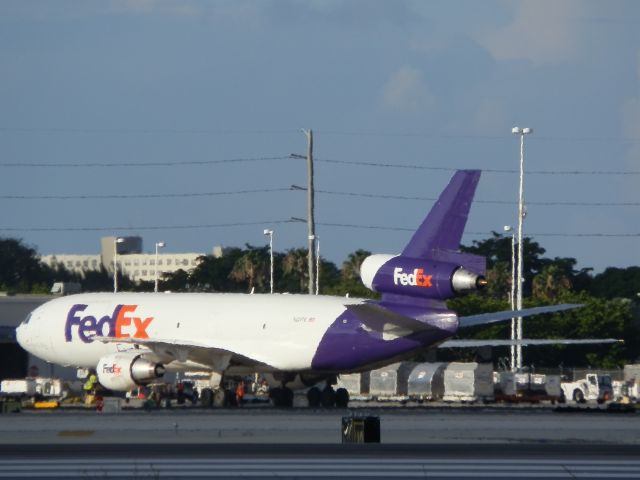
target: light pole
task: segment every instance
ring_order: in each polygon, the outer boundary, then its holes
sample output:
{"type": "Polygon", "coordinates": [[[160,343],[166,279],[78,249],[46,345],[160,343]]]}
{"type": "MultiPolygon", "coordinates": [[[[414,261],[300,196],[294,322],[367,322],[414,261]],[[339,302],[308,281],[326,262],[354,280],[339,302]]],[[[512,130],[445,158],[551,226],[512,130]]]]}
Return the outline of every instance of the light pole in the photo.
{"type": "Polygon", "coordinates": [[[158,254],[159,248],[163,248],[167,245],[163,242],[156,242],[155,245],[155,273],[154,292],[157,293],[158,291],[158,254]]]}
{"type": "MultiPolygon", "coordinates": [[[[511,310],[515,310],[515,273],[516,269],[515,264],[515,233],[512,227],[507,225],[508,226],[504,226],[504,231],[511,234],[511,281],[510,302],[511,310]]],[[[511,370],[515,372],[516,366],[516,347],[513,343],[510,348],[511,356],[511,370]]],[[[515,318],[511,318],[511,340],[514,341],[516,337],[516,322],[515,318]]]]}
{"type": "Polygon", "coordinates": [[[273,294],[274,278],[274,272],[273,249],[273,233],[274,233],[272,229],[264,229],[263,234],[269,236],[270,263],[270,293],[273,294]]]}
{"type": "Polygon", "coordinates": [[[316,275],[315,282],[316,280],[315,290],[315,294],[318,295],[319,293],[319,288],[320,266],[320,241],[318,236],[316,234],[316,275]]]}
{"type": "MultiPolygon", "coordinates": [[[[524,179],[524,136],[533,133],[533,128],[528,128],[513,127],[512,133],[520,136],[520,153],[519,176],[519,191],[518,214],[518,250],[516,304],[517,311],[522,309],[522,293],[523,271],[523,231],[524,209],[524,193],[523,189],[524,179]]],[[[518,371],[522,370],[522,347],[519,343],[517,346],[517,358],[516,362],[518,371]]],[[[517,339],[522,341],[522,317],[517,317],[517,339]]]]}
{"type": "Polygon", "coordinates": [[[119,243],[123,243],[126,239],[119,237],[115,237],[114,240],[114,261],[113,259],[114,265],[114,293],[117,293],[117,286],[118,288],[117,279],[117,246],[119,243]]]}

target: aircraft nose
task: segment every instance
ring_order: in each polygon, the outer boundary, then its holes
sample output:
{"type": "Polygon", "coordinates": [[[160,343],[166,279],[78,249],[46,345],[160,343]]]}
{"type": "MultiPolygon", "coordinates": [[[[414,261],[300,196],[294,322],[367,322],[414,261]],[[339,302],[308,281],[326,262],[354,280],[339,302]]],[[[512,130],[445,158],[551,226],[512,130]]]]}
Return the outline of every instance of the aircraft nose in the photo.
{"type": "Polygon", "coordinates": [[[18,343],[21,347],[26,349],[26,343],[25,326],[22,324],[17,327],[15,331],[16,335],[16,339],[18,343]]]}

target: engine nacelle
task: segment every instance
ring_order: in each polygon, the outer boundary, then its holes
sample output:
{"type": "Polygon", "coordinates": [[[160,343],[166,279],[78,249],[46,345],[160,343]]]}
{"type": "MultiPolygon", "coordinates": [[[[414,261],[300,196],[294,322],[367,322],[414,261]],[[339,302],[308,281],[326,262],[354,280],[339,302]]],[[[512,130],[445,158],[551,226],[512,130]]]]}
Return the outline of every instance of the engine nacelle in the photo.
{"type": "Polygon", "coordinates": [[[97,366],[97,373],[98,379],[101,385],[108,389],[118,391],[126,391],[139,385],[144,385],[161,378],[165,374],[165,369],[163,365],[155,363],[143,358],[141,353],[137,352],[120,352],[108,355],[101,358],[97,366]]]}
{"type": "Polygon", "coordinates": [[[454,263],[390,255],[371,255],[365,259],[361,266],[361,278],[365,286],[373,291],[435,299],[447,299],[459,294],[468,293],[482,289],[486,285],[486,281],[483,276],[469,271],[454,263]]]}

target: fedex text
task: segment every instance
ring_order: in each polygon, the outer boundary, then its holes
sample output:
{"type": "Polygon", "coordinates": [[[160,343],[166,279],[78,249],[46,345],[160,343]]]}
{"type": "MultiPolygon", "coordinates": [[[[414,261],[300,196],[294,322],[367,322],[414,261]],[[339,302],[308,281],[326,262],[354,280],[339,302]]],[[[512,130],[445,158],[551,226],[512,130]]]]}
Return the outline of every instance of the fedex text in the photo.
{"type": "Polygon", "coordinates": [[[111,315],[106,315],[100,318],[90,315],[82,315],[88,305],[84,304],[77,304],[72,306],[68,313],[65,328],[65,341],[70,342],[73,340],[74,332],[82,342],[87,343],[93,342],[93,336],[101,336],[117,338],[133,338],[148,339],[147,329],[154,317],[133,316],[139,305],[117,305],[111,315]]]}
{"type": "Polygon", "coordinates": [[[120,375],[122,370],[122,367],[114,363],[115,364],[109,365],[104,365],[103,368],[103,373],[107,374],[120,375]]]}
{"type": "Polygon", "coordinates": [[[405,273],[401,267],[396,267],[394,270],[394,283],[395,285],[423,287],[428,288],[432,286],[432,275],[424,275],[424,269],[420,268],[414,269],[412,273],[405,273]]]}

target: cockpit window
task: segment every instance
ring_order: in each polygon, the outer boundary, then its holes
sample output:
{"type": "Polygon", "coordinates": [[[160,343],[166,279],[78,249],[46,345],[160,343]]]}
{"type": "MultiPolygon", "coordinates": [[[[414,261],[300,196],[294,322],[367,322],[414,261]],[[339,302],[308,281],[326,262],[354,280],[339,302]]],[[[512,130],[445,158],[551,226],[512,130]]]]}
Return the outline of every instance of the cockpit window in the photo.
{"type": "Polygon", "coordinates": [[[25,319],[23,322],[24,325],[28,324],[31,319],[32,315],[31,312],[25,319]]]}

